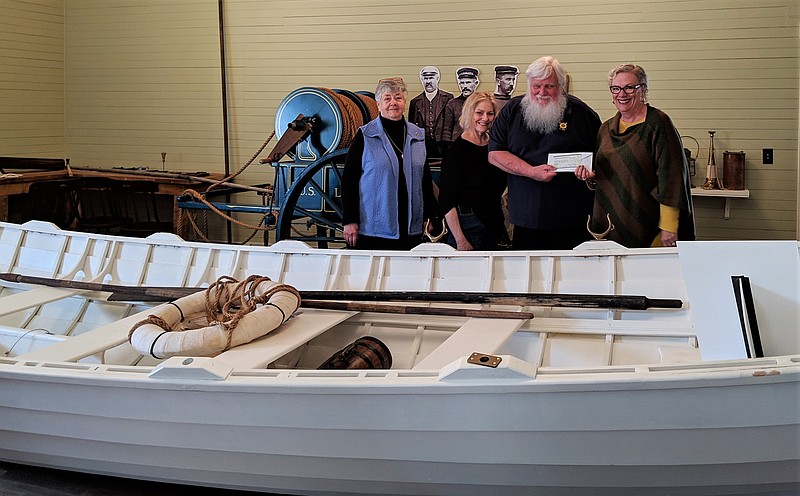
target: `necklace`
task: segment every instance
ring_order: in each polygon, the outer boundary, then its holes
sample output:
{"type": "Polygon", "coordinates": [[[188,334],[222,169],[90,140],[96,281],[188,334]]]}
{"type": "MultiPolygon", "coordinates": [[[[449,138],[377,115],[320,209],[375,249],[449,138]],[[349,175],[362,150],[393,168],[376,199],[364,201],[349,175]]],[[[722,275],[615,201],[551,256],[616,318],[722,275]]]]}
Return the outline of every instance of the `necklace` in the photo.
{"type": "Polygon", "coordinates": [[[399,154],[400,160],[404,160],[404,149],[407,136],[405,121],[403,124],[403,144],[402,148],[398,147],[396,143],[392,139],[390,135],[384,130],[388,140],[392,146],[397,152],[399,154]]]}

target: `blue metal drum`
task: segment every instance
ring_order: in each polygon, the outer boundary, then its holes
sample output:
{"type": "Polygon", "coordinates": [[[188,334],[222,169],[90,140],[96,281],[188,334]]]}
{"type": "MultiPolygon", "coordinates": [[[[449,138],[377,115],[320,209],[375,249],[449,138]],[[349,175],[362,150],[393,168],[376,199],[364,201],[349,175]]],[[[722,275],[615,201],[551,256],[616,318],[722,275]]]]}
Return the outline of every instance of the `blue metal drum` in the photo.
{"type": "Polygon", "coordinates": [[[278,108],[275,119],[275,132],[278,139],[286,132],[288,125],[300,115],[314,118],[313,131],[305,138],[298,143],[293,158],[299,161],[312,162],[333,151],[340,147],[343,135],[343,122],[342,111],[338,103],[331,94],[319,88],[311,87],[302,87],[293,91],[283,99],[278,108]]]}

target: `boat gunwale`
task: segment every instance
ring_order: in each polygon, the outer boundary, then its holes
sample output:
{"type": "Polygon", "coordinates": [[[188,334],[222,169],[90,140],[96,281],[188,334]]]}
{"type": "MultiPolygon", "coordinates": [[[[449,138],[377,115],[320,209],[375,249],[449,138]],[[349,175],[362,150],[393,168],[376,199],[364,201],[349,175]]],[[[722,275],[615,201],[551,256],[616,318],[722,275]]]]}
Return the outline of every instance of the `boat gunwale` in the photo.
{"type": "Polygon", "coordinates": [[[211,388],[284,386],[305,388],[324,387],[363,389],[373,387],[395,389],[410,386],[442,386],[444,390],[459,386],[472,387],[511,385],[525,389],[529,387],[559,388],[584,386],[593,392],[623,384],[634,389],[650,387],[656,389],[708,387],[710,383],[747,380],[753,383],[774,382],[800,382],[800,355],[662,365],[611,365],[603,367],[567,368],[537,367],[535,376],[522,379],[493,378],[481,373],[485,367],[467,365],[463,356],[461,367],[478,367],[471,379],[451,381],[441,377],[441,370],[388,369],[384,370],[245,369],[233,368],[230,374],[222,380],[188,379],[157,379],[148,376],[160,366],[112,365],[85,363],[21,360],[0,357],[0,379],[10,374],[17,378],[47,381],[54,378],[75,384],[84,383],[87,379],[128,384],[143,382],[147,387],[180,389],[207,386],[211,388]]]}

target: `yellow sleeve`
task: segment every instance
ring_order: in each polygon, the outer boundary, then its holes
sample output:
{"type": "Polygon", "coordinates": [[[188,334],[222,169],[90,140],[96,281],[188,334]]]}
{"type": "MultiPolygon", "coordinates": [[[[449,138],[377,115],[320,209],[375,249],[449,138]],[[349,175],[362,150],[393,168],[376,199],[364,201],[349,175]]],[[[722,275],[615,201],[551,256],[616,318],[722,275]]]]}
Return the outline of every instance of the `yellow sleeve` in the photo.
{"type": "Polygon", "coordinates": [[[679,209],[675,207],[672,207],[661,204],[660,207],[660,212],[659,229],[675,233],[678,231],[679,217],[679,209]]]}

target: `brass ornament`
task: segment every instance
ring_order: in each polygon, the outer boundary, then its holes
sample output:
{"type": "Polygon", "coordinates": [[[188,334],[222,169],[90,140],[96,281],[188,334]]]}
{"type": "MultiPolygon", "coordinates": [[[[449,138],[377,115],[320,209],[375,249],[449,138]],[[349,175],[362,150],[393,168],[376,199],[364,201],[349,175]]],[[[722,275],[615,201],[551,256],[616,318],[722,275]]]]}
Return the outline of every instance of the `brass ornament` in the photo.
{"type": "Polygon", "coordinates": [[[587,230],[592,236],[596,240],[601,240],[605,238],[615,227],[611,221],[610,214],[607,214],[607,218],[608,228],[604,232],[600,233],[596,233],[592,231],[590,227],[591,219],[591,215],[587,216],[587,221],[586,226],[587,230]]]}
{"type": "Polygon", "coordinates": [[[710,134],[709,154],[706,177],[705,181],[701,188],[707,190],[719,190],[723,188],[718,178],[717,174],[716,165],[714,143],[714,135],[716,131],[711,130],[707,132],[710,134]]]}

